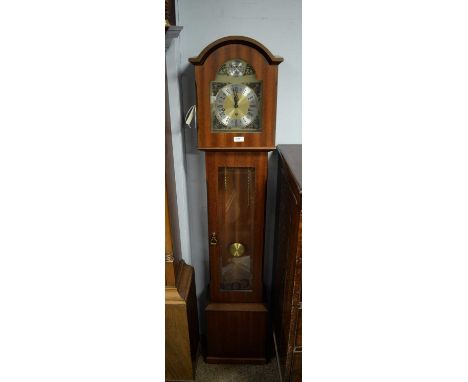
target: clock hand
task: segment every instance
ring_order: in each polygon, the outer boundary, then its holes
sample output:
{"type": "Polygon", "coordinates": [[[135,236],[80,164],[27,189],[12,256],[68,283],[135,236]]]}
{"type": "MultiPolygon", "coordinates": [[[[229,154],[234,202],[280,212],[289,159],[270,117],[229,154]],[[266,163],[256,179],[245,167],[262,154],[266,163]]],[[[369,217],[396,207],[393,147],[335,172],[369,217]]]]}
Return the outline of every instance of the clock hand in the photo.
{"type": "Polygon", "coordinates": [[[234,92],[234,108],[238,108],[238,101],[239,99],[237,94],[237,90],[235,91],[234,92]]]}

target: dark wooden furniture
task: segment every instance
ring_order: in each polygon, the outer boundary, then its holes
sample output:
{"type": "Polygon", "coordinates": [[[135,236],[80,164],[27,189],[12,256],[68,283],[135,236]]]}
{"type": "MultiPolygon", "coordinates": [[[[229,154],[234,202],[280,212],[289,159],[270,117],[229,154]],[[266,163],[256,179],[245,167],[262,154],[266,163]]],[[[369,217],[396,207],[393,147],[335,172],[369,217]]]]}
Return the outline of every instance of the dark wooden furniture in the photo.
{"type": "Polygon", "coordinates": [[[166,193],[166,208],[165,247],[165,269],[166,273],[165,282],[165,381],[193,381],[195,377],[196,356],[199,337],[197,304],[194,269],[183,261],[178,254],[174,252],[169,214],[166,193]]]}
{"type": "Polygon", "coordinates": [[[278,171],[277,210],[275,236],[275,263],[273,279],[272,296],[273,325],[275,345],[283,382],[296,381],[301,381],[302,371],[302,253],[302,150],[302,145],[278,145],[278,171]]]}
{"type": "Polygon", "coordinates": [[[166,30],[171,26],[176,25],[175,6],[175,0],[165,0],[165,26],[166,30]]]}
{"type": "Polygon", "coordinates": [[[274,55],[259,42],[245,36],[229,36],[217,40],[203,49],[198,56],[188,59],[195,67],[198,127],[198,149],[205,151],[208,212],[210,275],[209,302],[205,310],[206,318],[206,362],[211,363],[263,363],[267,362],[266,349],[268,312],[264,297],[263,282],[264,223],[265,211],[266,182],[268,170],[268,151],[275,150],[275,131],[278,64],[284,60],[274,55]]]}

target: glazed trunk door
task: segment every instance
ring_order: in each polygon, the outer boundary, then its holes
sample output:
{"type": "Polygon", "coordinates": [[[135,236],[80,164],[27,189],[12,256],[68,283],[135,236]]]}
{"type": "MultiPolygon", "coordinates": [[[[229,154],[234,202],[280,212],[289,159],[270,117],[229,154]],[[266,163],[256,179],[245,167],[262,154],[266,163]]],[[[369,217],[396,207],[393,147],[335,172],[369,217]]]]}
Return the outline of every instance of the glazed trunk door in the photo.
{"type": "Polygon", "coordinates": [[[209,221],[210,243],[210,268],[211,284],[210,288],[212,301],[221,302],[262,302],[262,284],[264,225],[264,217],[267,157],[267,153],[206,153],[209,221]]]}

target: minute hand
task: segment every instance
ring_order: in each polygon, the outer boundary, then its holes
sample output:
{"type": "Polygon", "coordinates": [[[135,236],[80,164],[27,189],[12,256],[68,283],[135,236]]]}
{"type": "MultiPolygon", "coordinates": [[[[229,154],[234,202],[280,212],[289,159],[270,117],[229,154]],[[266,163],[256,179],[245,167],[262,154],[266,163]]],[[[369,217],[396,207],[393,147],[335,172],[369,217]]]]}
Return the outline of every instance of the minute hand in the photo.
{"type": "Polygon", "coordinates": [[[238,103],[239,97],[238,99],[237,91],[235,91],[234,94],[234,108],[238,108],[238,103]]]}

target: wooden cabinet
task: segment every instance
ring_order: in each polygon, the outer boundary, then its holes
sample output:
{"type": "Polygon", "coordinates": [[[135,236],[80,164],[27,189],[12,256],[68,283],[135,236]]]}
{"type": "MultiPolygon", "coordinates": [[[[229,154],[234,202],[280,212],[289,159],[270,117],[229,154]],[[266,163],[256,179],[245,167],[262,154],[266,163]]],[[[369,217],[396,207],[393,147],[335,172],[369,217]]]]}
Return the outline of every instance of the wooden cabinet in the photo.
{"type": "Polygon", "coordinates": [[[198,320],[194,273],[193,267],[186,264],[181,260],[178,270],[176,284],[174,287],[166,286],[165,291],[165,381],[193,381],[195,376],[196,357],[199,337],[198,332],[198,320]]]}
{"type": "Polygon", "coordinates": [[[275,235],[275,262],[272,291],[273,326],[274,332],[275,346],[280,366],[283,382],[296,381],[301,381],[302,377],[302,275],[302,159],[302,145],[278,145],[278,172],[277,209],[275,235]]]}
{"type": "Polygon", "coordinates": [[[174,252],[166,191],[165,216],[166,214],[165,236],[165,295],[165,381],[194,380],[197,348],[199,339],[198,326],[198,319],[194,269],[183,261],[178,254],[174,252]]]}

